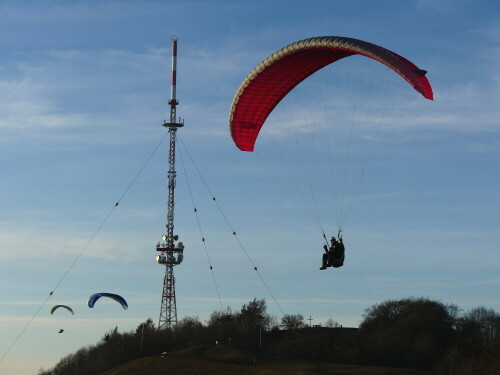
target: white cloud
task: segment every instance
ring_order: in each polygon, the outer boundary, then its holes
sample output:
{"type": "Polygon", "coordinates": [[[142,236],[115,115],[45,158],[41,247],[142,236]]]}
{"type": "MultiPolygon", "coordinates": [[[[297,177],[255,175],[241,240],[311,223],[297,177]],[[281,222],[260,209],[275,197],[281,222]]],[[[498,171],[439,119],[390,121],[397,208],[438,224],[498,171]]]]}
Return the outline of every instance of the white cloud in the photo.
{"type": "Polygon", "coordinates": [[[102,221],[97,220],[93,228],[89,223],[87,229],[82,230],[82,223],[76,222],[45,222],[39,226],[28,222],[20,229],[19,222],[15,221],[11,223],[0,223],[0,248],[2,248],[0,259],[24,259],[28,257],[33,260],[56,258],[67,259],[74,259],[78,254],[83,253],[87,259],[89,257],[103,259],[135,259],[143,245],[140,238],[124,240],[121,234],[107,230],[105,236],[97,236],[93,240],[92,237],[102,221]],[[115,251],[117,244],[120,244],[120,252],[115,251]]]}
{"type": "MultiPolygon", "coordinates": [[[[130,142],[140,137],[151,137],[157,134],[143,131],[145,125],[153,127],[167,116],[167,102],[169,93],[170,61],[170,51],[166,48],[150,48],[143,52],[134,52],[126,50],[51,50],[30,56],[20,56],[15,69],[3,72],[0,76],[0,94],[4,99],[0,119],[1,138],[3,143],[27,142],[34,138],[43,143],[60,144],[90,142],[130,142]]],[[[189,134],[202,136],[213,135],[219,138],[227,138],[227,115],[230,99],[237,84],[222,86],[221,82],[227,82],[227,75],[239,76],[238,71],[241,67],[241,62],[248,59],[248,53],[240,51],[235,53],[218,50],[200,50],[191,47],[180,58],[184,64],[179,69],[178,82],[184,82],[177,91],[181,104],[177,113],[183,117],[188,116],[189,134]]]]}
{"type": "Polygon", "coordinates": [[[132,1],[116,2],[118,1],[92,2],[91,4],[79,3],[69,3],[61,4],[56,2],[52,4],[46,3],[24,5],[14,1],[6,1],[1,4],[2,13],[8,21],[19,23],[42,24],[66,23],[75,25],[76,24],[86,22],[109,22],[109,14],[113,14],[113,20],[121,20],[129,18],[133,15],[140,16],[146,16],[161,13],[166,15],[173,14],[178,8],[179,3],[171,2],[168,7],[164,7],[153,2],[140,3],[132,1]]]}
{"type": "Polygon", "coordinates": [[[416,2],[417,6],[425,9],[429,9],[433,11],[445,13],[453,13],[456,9],[458,7],[465,4],[471,3],[471,0],[443,0],[438,2],[431,0],[417,0],[416,2]]]}
{"type": "MultiPolygon", "coordinates": [[[[3,143],[15,142],[21,139],[26,143],[33,138],[53,143],[84,142],[116,142],[121,139],[129,141],[140,136],[145,138],[144,132],[137,132],[148,123],[159,122],[161,106],[157,106],[156,111],[150,103],[152,95],[161,87],[147,88],[156,80],[163,68],[161,62],[166,59],[163,50],[149,50],[143,53],[113,50],[83,51],[74,50],[64,51],[52,50],[46,53],[38,53],[18,63],[16,69],[4,71],[0,77],[0,94],[4,98],[0,119],[0,129],[3,143]],[[117,131],[126,127],[128,131],[117,131]]],[[[157,103],[162,100],[158,94],[157,103]]]]}

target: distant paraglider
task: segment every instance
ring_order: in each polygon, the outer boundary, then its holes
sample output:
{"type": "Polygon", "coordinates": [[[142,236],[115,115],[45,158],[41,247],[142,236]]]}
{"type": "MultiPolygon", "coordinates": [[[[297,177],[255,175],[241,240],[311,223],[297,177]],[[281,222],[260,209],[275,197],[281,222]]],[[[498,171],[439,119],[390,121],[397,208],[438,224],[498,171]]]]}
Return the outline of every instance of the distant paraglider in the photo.
{"type": "Polygon", "coordinates": [[[64,305],[56,305],[52,307],[50,311],[51,315],[58,309],[61,308],[63,308],[70,312],[73,316],[74,314],[74,312],[71,307],[64,305]]]}
{"type": "Polygon", "coordinates": [[[110,293],[98,293],[91,295],[88,300],[88,307],[93,308],[96,301],[102,297],[105,297],[110,298],[121,304],[121,305],[124,309],[128,309],[128,305],[125,299],[119,295],[110,293]]]}
{"type": "MultiPolygon", "coordinates": [[[[62,308],[66,310],[72,314],[73,316],[74,314],[74,312],[71,307],[70,307],[66,305],[56,305],[52,307],[50,311],[50,314],[53,315],[56,310],[60,308],[62,308]]],[[[60,333],[59,334],[64,332],[64,329],[60,329],[58,333],[60,333]]]]}

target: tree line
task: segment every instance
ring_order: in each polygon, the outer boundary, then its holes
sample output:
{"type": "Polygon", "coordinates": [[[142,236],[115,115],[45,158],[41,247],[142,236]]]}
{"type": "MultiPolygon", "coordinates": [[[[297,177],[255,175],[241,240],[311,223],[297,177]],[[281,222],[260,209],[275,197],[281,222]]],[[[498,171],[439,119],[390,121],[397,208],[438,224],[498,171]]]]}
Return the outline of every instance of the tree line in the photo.
{"type": "Polygon", "coordinates": [[[324,327],[309,327],[301,314],[288,314],[278,318],[268,314],[265,300],[255,298],[235,312],[229,310],[213,312],[207,321],[201,322],[198,317],[186,317],[177,322],[174,328],[158,330],[152,319],[148,319],[131,332],[119,332],[117,327],[105,333],[97,344],[85,347],[63,358],[50,370],[40,369],[39,375],[97,375],[124,362],[143,357],[158,356],[162,353],[195,346],[220,344],[245,346],[261,356],[275,355],[338,363],[412,368],[430,371],[435,375],[454,374],[458,375],[500,373],[500,314],[485,307],[477,307],[465,313],[453,304],[447,304],[425,298],[409,298],[385,301],[368,307],[365,311],[359,328],[343,328],[334,319],[329,319],[324,327]]]}

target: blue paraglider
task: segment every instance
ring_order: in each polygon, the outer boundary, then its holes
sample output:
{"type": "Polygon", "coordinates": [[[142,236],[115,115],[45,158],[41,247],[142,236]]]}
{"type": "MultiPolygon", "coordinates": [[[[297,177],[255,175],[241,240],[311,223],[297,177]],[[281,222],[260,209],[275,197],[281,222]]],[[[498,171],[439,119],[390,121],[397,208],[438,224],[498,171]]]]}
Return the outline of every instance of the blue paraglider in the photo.
{"type": "Polygon", "coordinates": [[[128,305],[125,299],[119,295],[110,293],[106,293],[102,292],[104,293],[97,293],[90,296],[88,302],[88,307],[93,308],[96,301],[102,297],[107,297],[112,299],[121,304],[121,305],[124,309],[128,309],[128,305]]]}

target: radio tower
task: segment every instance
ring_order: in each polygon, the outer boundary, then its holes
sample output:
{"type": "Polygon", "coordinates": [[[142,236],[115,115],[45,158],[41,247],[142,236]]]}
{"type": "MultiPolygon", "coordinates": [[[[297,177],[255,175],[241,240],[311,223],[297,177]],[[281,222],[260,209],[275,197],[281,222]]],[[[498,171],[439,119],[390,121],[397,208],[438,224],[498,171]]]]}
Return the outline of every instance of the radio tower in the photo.
{"type": "Polygon", "coordinates": [[[184,246],[182,242],[174,243],[178,240],[178,236],[174,234],[174,191],[176,183],[175,158],[176,130],[184,125],[182,121],[176,121],[176,107],[178,103],[176,96],[176,75],[177,53],[177,39],[172,39],[172,78],[170,106],[170,121],[162,123],[164,127],[168,128],[170,143],[168,159],[168,208],[167,215],[166,234],[162,236],[162,241],[157,243],[156,250],[160,253],[156,256],[156,260],[160,265],[164,265],[166,269],[164,278],[162,298],[158,329],[171,328],[177,323],[177,317],[175,287],[174,266],[182,263],[184,246]]]}

